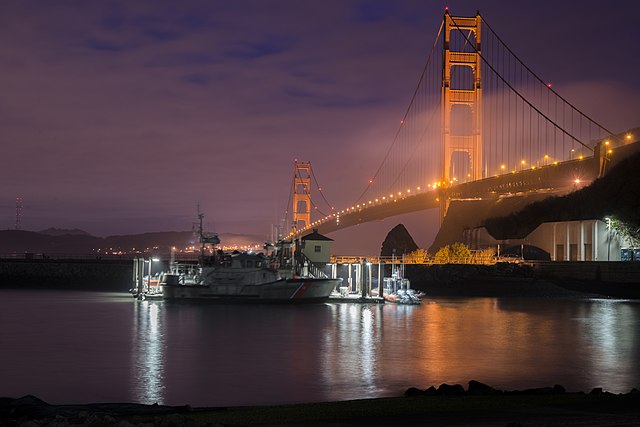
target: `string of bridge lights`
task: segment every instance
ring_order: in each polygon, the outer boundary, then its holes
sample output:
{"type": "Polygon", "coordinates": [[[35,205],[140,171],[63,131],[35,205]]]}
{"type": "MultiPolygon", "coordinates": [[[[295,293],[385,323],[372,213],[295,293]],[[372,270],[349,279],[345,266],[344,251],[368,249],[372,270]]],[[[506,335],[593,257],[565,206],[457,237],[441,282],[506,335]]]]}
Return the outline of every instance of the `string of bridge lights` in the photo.
{"type": "MultiPolygon", "coordinates": [[[[419,186],[414,189],[409,188],[404,191],[400,191],[379,196],[362,203],[357,204],[324,216],[314,221],[296,233],[290,232],[289,237],[312,229],[317,226],[334,219],[339,224],[341,215],[348,215],[353,213],[362,211],[364,209],[389,203],[395,203],[408,197],[423,193],[427,191],[434,191],[448,187],[446,183],[442,181],[436,181],[431,184],[427,184],[426,190],[419,186]]],[[[500,165],[500,171],[493,176],[496,177],[503,175],[513,174],[527,170],[534,170],[549,167],[557,166],[560,162],[553,159],[548,155],[544,155],[543,160],[543,165],[532,165],[527,167],[528,162],[525,160],[521,160],[519,170],[515,168],[508,172],[505,164],[500,165]]],[[[613,154],[613,145],[610,140],[605,140],[604,143],[607,156],[613,154]]],[[[571,157],[570,161],[590,159],[580,153],[575,159],[571,157]]],[[[452,185],[458,184],[458,178],[454,178],[447,184],[452,185]]],[[[632,135],[628,133],[624,138],[628,143],[632,139],[632,135]]],[[[581,182],[579,178],[575,178],[574,183],[578,184],[581,182]]],[[[314,176],[317,187],[321,192],[321,188],[314,176]]],[[[373,180],[371,178],[368,183],[373,184],[373,180]]],[[[571,149],[571,153],[575,153],[575,149],[571,149]]],[[[324,194],[322,194],[325,201],[326,201],[324,194]]],[[[438,196],[435,201],[439,201],[438,196]]]]}

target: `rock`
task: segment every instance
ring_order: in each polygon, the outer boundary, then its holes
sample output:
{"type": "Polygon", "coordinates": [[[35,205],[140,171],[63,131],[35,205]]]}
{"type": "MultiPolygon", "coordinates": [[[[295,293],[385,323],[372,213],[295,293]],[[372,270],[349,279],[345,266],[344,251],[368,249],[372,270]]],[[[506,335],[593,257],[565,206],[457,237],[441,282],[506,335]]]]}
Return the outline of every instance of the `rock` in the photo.
{"type": "Polygon", "coordinates": [[[466,393],[463,387],[459,384],[451,385],[442,383],[438,388],[437,391],[438,394],[443,395],[463,395],[466,393]]]}
{"type": "Polygon", "coordinates": [[[593,388],[590,393],[590,394],[595,395],[603,394],[603,388],[601,387],[596,387],[598,388],[593,388]]]}
{"type": "Polygon", "coordinates": [[[423,394],[427,395],[432,396],[437,394],[437,391],[435,387],[433,386],[431,386],[423,392],[425,393],[423,394]]]}
{"type": "Polygon", "coordinates": [[[629,392],[629,395],[639,395],[640,393],[640,391],[638,389],[634,388],[629,392]]]}
{"type": "Polygon", "coordinates": [[[418,249],[418,247],[403,224],[399,224],[389,232],[382,244],[381,252],[381,256],[386,256],[391,257],[395,252],[395,256],[400,257],[405,254],[412,252],[418,249]]]}
{"type": "Polygon", "coordinates": [[[42,400],[32,395],[25,395],[25,396],[15,399],[12,401],[11,405],[15,407],[18,406],[49,406],[49,404],[42,400]]]}
{"type": "Polygon", "coordinates": [[[409,387],[404,393],[405,396],[410,397],[424,395],[425,393],[425,391],[414,387],[409,387]]]}
{"type": "Polygon", "coordinates": [[[532,395],[549,395],[554,394],[554,389],[551,387],[541,387],[539,388],[535,388],[523,390],[523,394],[532,395]]]}
{"type": "Polygon", "coordinates": [[[553,386],[553,394],[562,394],[566,393],[566,389],[561,385],[557,384],[553,386]]]}
{"type": "Polygon", "coordinates": [[[468,389],[468,394],[477,395],[490,395],[499,394],[502,392],[490,386],[475,380],[471,380],[468,384],[469,384],[468,389]]]}

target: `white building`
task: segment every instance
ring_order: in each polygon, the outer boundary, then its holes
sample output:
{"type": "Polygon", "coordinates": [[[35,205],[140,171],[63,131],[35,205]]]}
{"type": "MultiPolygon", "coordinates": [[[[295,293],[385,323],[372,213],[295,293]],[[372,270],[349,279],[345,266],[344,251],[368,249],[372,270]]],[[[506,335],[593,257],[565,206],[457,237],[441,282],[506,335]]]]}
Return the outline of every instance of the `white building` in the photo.
{"type": "Polygon", "coordinates": [[[616,233],[605,221],[597,220],[584,220],[580,221],[549,222],[543,223],[523,239],[512,239],[501,241],[494,239],[484,227],[477,228],[465,231],[465,242],[471,249],[481,249],[494,246],[499,253],[499,248],[524,245],[537,247],[549,253],[551,261],[620,261],[623,250],[630,248],[630,243],[616,233]]]}
{"type": "Polygon", "coordinates": [[[301,240],[302,252],[313,264],[324,264],[329,263],[331,255],[331,249],[333,240],[325,236],[319,234],[317,229],[313,229],[313,232],[302,237],[301,240]]]}

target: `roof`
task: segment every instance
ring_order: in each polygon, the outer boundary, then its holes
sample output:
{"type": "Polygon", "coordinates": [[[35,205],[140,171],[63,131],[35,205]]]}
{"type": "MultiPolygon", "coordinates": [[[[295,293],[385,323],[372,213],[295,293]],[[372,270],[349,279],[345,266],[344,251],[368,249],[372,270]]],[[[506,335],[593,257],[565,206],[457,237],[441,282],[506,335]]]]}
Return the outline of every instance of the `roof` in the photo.
{"type": "Polygon", "coordinates": [[[318,233],[318,229],[313,229],[313,232],[302,237],[301,236],[301,240],[308,241],[306,240],[319,241],[333,241],[333,239],[331,239],[318,233]]]}

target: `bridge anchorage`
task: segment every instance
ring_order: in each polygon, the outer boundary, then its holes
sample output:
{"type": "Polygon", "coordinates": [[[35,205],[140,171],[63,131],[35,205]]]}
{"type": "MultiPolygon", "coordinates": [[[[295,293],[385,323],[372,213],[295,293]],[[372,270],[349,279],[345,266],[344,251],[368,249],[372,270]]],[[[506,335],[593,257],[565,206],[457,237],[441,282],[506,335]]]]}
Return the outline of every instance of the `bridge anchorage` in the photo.
{"type": "Polygon", "coordinates": [[[605,173],[609,164],[634,150],[640,131],[614,133],[592,119],[563,97],[548,83],[531,70],[499,36],[479,12],[473,17],[453,16],[446,11],[413,94],[395,135],[389,144],[385,155],[360,194],[350,206],[338,209],[329,204],[314,175],[310,163],[295,163],[291,202],[293,217],[290,237],[298,237],[316,229],[323,234],[366,222],[418,211],[439,208],[442,224],[453,201],[493,200],[530,194],[545,195],[561,194],[583,186],[605,173]],[[310,192],[313,184],[318,188],[318,197],[310,192]],[[318,206],[326,205],[326,214],[318,206]]]}

